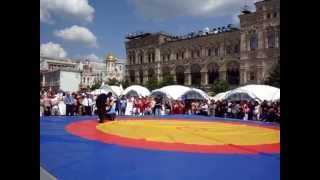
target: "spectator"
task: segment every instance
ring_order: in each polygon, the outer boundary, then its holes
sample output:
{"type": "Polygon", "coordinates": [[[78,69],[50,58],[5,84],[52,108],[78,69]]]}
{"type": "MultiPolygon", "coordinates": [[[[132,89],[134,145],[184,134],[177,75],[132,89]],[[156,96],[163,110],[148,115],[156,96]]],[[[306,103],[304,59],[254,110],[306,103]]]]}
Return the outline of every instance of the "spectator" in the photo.
{"type": "Polygon", "coordinates": [[[82,105],[84,108],[84,113],[82,114],[87,115],[92,115],[92,107],[93,103],[91,98],[90,97],[88,93],[83,99],[82,101],[82,105]]]}
{"type": "Polygon", "coordinates": [[[71,115],[72,116],[74,115],[74,111],[75,103],[76,103],[74,97],[69,94],[71,93],[67,93],[66,98],[65,96],[64,102],[66,105],[66,114],[67,116],[71,115]]]}

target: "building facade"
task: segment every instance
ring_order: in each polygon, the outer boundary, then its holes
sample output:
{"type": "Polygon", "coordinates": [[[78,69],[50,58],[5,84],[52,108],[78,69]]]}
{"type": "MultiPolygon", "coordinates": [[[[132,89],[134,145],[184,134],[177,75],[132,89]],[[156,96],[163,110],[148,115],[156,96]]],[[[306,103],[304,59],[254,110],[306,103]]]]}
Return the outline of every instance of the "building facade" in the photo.
{"type": "Polygon", "coordinates": [[[106,63],[106,77],[105,82],[107,82],[112,79],[116,79],[117,81],[122,82],[124,80],[125,74],[125,64],[120,62],[119,63],[119,59],[115,57],[110,52],[106,57],[105,61],[106,63]]]}
{"type": "Polygon", "coordinates": [[[231,85],[236,86],[251,83],[256,83],[261,84],[267,76],[270,68],[279,58],[279,39],[280,35],[279,20],[279,0],[266,0],[264,1],[255,3],[257,10],[255,13],[247,12],[240,15],[240,29],[231,26],[208,29],[202,31],[194,32],[181,36],[174,36],[163,32],[153,33],[141,33],[129,34],[125,44],[127,57],[126,78],[130,83],[141,84],[146,84],[149,79],[154,78],[161,80],[165,75],[170,74],[173,76],[177,84],[207,88],[218,79],[225,80],[231,85]]]}
{"type": "MultiPolygon", "coordinates": [[[[79,73],[80,83],[76,80],[70,80],[73,85],[76,81],[78,84],[78,89],[81,89],[90,87],[96,83],[108,82],[110,79],[115,78],[119,81],[122,81],[124,78],[125,68],[124,63],[120,63],[117,58],[111,55],[106,57],[105,61],[80,60],[64,58],[53,58],[40,55],[40,86],[46,88],[52,87],[56,90],[56,87],[64,87],[57,83],[62,80],[56,78],[60,78],[60,72],[69,72],[79,73]]],[[[74,75],[69,73],[72,77],[74,75]]],[[[66,76],[65,79],[69,79],[66,76]]],[[[65,73],[63,74],[69,74],[65,73]]]]}
{"type": "Polygon", "coordinates": [[[269,73],[272,66],[280,60],[280,0],[263,0],[255,3],[256,8],[256,12],[250,13],[252,12],[245,13],[239,16],[240,20],[241,41],[240,74],[240,83],[243,84],[255,83],[260,84],[265,80],[269,73]]]}
{"type": "Polygon", "coordinates": [[[68,70],[59,69],[55,70],[49,71],[43,73],[42,75],[44,78],[44,85],[48,87],[52,89],[50,90],[56,91],[61,90],[67,92],[74,92],[79,90],[80,88],[79,83],[80,85],[81,80],[81,76],[80,71],[74,70],[68,70]]]}

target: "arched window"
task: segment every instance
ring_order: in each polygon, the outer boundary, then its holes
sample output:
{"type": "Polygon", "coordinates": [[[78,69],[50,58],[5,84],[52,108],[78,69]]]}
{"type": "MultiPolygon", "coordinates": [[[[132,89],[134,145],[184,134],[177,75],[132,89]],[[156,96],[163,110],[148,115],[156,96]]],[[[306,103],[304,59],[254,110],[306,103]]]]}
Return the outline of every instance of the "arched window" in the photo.
{"type": "Polygon", "coordinates": [[[165,62],[166,60],[166,56],[164,55],[162,55],[162,62],[165,62]]]}
{"type": "Polygon", "coordinates": [[[207,56],[211,56],[212,54],[212,49],[211,48],[207,48],[207,56]]]}
{"type": "Polygon", "coordinates": [[[184,76],[184,72],[185,70],[183,66],[179,66],[177,67],[176,68],[176,78],[177,84],[183,85],[184,83],[185,77],[184,76]]]}
{"type": "Polygon", "coordinates": [[[200,50],[198,50],[196,51],[197,57],[200,57],[200,50]]]}
{"type": "Polygon", "coordinates": [[[152,53],[151,56],[152,62],[155,62],[155,53],[152,53]]]}
{"type": "Polygon", "coordinates": [[[240,77],[239,68],[239,64],[237,63],[230,63],[228,64],[227,73],[227,80],[230,85],[238,85],[239,83],[239,75],[240,77]]]}
{"type": "Polygon", "coordinates": [[[148,80],[152,79],[153,78],[155,73],[153,69],[149,69],[148,72],[148,80]]]}
{"type": "Polygon", "coordinates": [[[274,31],[269,31],[267,35],[268,48],[274,48],[275,46],[275,35],[274,31]]]}
{"type": "Polygon", "coordinates": [[[219,56],[220,55],[219,52],[219,47],[217,47],[214,49],[215,55],[215,56],[219,56]]]}
{"type": "Polygon", "coordinates": [[[250,81],[254,81],[255,79],[255,73],[256,72],[252,71],[249,73],[249,77],[250,81]]]}
{"type": "Polygon", "coordinates": [[[201,81],[201,74],[200,72],[201,68],[198,64],[195,64],[191,65],[191,83],[192,85],[196,85],[196,86],[200,85],[201,81]]]}
{"type": "Polygon", "coordinates": [[[135,74],[134,70],[130,70],[129,73],[130,80],[131,82],[135,82],[135,74]]]}
{"type": "Polygon", "coordinates": [[[234,47],[234,53],[237,54],[240,52],[240,48],[239,44],[236,44],[234,47]]]}
{"type": "Polygon", "coordinates": [[[170,68],[168,67],[163,67],[161,71],[162,71],[162,76],[170,75],[170,68]]]}
{"type": "Polygon", "coordinates": [[[254,50],[258,48],[258,37],[256,32],[255,32],[251,34],[250,41],[250,50],[254,50]]]}
{"type": "Polygon", "coordinates": [[[143,53],[141,52],[138,57],[139,63],[140,64],[144,63],[143,62],[143,53]]]}
{"type": "Polygon", "coordinates": [[[230,45],[226,47],[226,54],[228,55],[232,54],[232,47],[230,45]]]}
{"type": "Polygon", "coordinates": [[[140,70],[139,73],[139,80],[142,85],[143,82],[143,70],[140,70]]]}
{"type": "Polygon", "coordinates": [[[151,54],[148,54],[148,63],[151,63],[152,59],[151,54]]]}
{"type": "Polygon", "coordinates": [[[211,64],[209,64],[208,67],[208,84],[212,84],[217,80],[219,79],[219,66],[217,64],[213,63],[211,64]]]}

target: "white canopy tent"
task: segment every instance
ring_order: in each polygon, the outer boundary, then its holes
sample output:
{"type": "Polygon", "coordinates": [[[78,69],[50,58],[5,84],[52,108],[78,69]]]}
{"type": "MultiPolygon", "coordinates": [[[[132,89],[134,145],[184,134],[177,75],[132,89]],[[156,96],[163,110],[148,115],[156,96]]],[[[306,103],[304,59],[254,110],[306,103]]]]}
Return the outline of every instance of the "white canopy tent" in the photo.
{"type": "Polygon", "coordinates": [[[181,98],[182,95],[192,89],[190,88],[185,86],[177,85],[168,85],[170,86],[165,86],[159,89],[154,90],[151,92],[151,96],[160,96],[165,98],[177,100],[181,98]]]}
{"type": "Polygon", "coordinates": [[[96,89],[91,92],[90,93],[90,94],[95,95],[99,95],[105,93],[103,94],[108,94],[106,93],[111,92],[105,89],[96,89]]]}
{"type": "Polygon", "coordinates": [[[184,93],[181,97],[181,99],[186,100],[190,99],[203,100],[209,100],[210,98],[207,93],[206,93],[200,89],[195,88],[191,88],[191,89],[184,93]]]}
{"type": "Polygon", "coordinates": [[[133,96],[145,97],[150,95],[150,91],[146,88],[142,86],[138,85],[134,85],[127,87],[122,93],[122,95],[124,95],[128,97],[133,96]]]}
{"type": "Polygon", "coordinates": [[[123,90],[122,86],[110,86],[111,90],[115,93],[115,95],[119,96],[118,97],[122,94],[123,90]]]}
{"type": "Polygon", "coordinates": [[[225,92],[219,93],[217,94],[213,97],[212,98],[213,100],[218,101],[224,100],[227,93],[229,93],[229,91],[227,91],[225,92]]]}
{"type": "Polygon", "coordinates": [[[269,101],[273,101],[277,99],[277,98],[280,99],[280,89],[278,88],[266,85],[245,85],[247,86],[243,86],[230,91],[225,95],[225,99],[232,100],[255,100],[259,102],[261,102],[265,100],[269,101]]]}

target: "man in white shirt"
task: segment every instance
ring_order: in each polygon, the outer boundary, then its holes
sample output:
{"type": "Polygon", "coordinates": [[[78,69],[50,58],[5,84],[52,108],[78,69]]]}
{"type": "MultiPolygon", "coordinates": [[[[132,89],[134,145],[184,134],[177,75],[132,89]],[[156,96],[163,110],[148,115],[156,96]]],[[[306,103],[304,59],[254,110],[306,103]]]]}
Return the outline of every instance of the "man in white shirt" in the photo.
{"type": "Polygon", "coordinates": [[[87,95],[85,95],[84,99],[83,99],[81,104],[83,105],[84,109],[85,113],[84,111],[84,115],[92,115],[92,108],[93,102],[88,93],[87,95]]]}

